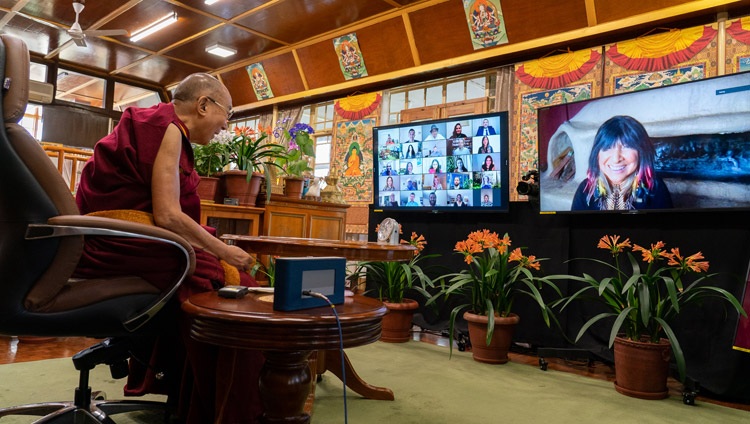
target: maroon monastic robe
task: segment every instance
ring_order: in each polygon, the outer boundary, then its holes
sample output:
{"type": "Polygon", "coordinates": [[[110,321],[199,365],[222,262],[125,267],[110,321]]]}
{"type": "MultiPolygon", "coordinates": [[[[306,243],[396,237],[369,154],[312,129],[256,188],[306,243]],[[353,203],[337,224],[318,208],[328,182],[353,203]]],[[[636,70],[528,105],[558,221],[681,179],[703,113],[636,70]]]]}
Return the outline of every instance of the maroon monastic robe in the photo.
{"type": "MultiPolygon", "coordinates": [[[[220,415],[225,422],[252,422],[261,411],[257,390],[257,377],[263,357],[257,352],[228,352],[192,340],[189,336],[189,319],[179,316],[174,333],[161,335],[141,350],[145,358],[130,361],[130,374],[124,391],[128,395],[159,393],[175,396],[181,390],[180,403],[187,422],[212,422],[220,415]],[[181,375],[186,351],[190,364],[187,375],[181,375]],[[192,383],[187,390],[183,378],[191,379],[192,383]],[[162,372],[169,376],[165,379],[156,378],[162,372]]],[[[126,209],[153,212],[151,185],[154,161],[168,126],[174,123],[182,132],[182,151],[179,161],[180,204],[183,212],[199,223],[201,202],[196,191],[199,177],[194,168],[192,149],[186,127],[175,113],[174,104],[166,103],[149,108],[127,108],[113,132],[97,142],[92,157],[83,168],[76,200],[81,213],[126,209]]],[[[112,275],[136,275],[161,288],[166,288],[181,270],[174,248],[155,241],[99,238],[86,240],[84,253],[74,276],[88,278],[112,275]]],[[[180,287],[176,299],[181,303],[192,294],[213,290],[224,284],[224,270],[216,256],[196,248],[196,268],[193,276],[180,287]]],[[[258,285],[248,274],[241,272],[242,285],[258,285]]],[[[173,305],[173,312],[180,316],[179,305],[173,305]]]]}

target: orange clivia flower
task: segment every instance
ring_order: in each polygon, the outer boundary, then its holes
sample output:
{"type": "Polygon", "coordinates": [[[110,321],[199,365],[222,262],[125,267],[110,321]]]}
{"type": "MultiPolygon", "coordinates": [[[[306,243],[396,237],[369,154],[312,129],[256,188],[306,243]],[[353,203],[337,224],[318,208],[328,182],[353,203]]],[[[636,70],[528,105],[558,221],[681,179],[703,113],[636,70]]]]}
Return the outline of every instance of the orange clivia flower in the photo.
{"type": "Polygon", "coordinates": [[[510,253],[509,258],[508,257],[509,262],[517,261],[520,262],[522,261],[524,257],[521,251],[521,248],[516,248],[510,253]]]}
{"type": "Polygon", "coordinates": [[[421,253],[427,243],[423,235],[419,235],[418,236],[416,232],[412,232],[411,238],[409,241],[401,240],[401,244],[408,244],[417,247],[417,249],[414,253],[415,256],[421,253]]]}
{"type": "Polygon", "coordinates": [[[672,248],[669,257],[668,265],[678,266],[684,270],[691,270],[697,273],[708,271],[709,265],[709,261],[699,261],[704,258],[701,251],[690,256],[683,258],[680,253],[679,248],[672,248]]]}
{"type": "Polygon", "coordinates": [[[540,262],[536,259],[535,255],[530,255],[526,258],[526,262],[522,264],[527,268],[531,269],[540,270],[540,262]]]}
{"type": "Polygon", "coordinates": [[[249,137],[255,135],[256,131],[250,128],[251,127],[243,126],[238,126],[234,128],[235,135],[238,136],[249,137]]]}
{"type": "Polygon", "coordinates": [[[609,250],[611,254],[616,255],[622,252],[625,247],[630,247],[631,245],[629,238],[625,239],[623,242],[619,242],[620,236],[618,235],[614,235],[610,236],[606,235],[599,240],[597,247],[602,249],[609,250]]]}
{"type": "Polygon", "coordinates": [[[665,244],[663,241],[659,241],[659,242],[651,244],[651,248],[647,249],[638,245],[633,245],[633,251],[639,251],[642,253],[643,261],[646,262],[651,263],[662,258],[668,258],[671,256],[664,250],[665,244]]]}

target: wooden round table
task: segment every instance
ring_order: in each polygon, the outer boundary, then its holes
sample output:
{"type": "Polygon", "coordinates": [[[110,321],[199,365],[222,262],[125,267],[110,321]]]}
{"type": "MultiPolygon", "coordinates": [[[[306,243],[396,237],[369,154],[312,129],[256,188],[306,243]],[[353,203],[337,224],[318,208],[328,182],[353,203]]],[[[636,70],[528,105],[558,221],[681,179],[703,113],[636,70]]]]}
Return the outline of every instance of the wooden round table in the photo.
{"type": "MultiPolygon", "coordinates": [[[[197,340],[223,347],[262,350],[266,360],[261,371],[259,386],[265,412],[261,419],[262,423],[309,423],[310,417],[304,410],[305,402],[311,389],[312,378],[307,359],[313,350],[337,350],[340,346],[338,326],[332,310],[329,306],[290,312],[275,311],[268,295],[252,293],[241,299],[228,299],[219,297],[214,291],[191,296],[182,306],[183,310],[194,318],[190,335],[197,340]]],[[[356,295],[345,298],[345,304],[335,306],[341,322],[344,347],[354,347],[377,341],[380,335],[382,317],[387,309],[376,299],[356,295]]]]}

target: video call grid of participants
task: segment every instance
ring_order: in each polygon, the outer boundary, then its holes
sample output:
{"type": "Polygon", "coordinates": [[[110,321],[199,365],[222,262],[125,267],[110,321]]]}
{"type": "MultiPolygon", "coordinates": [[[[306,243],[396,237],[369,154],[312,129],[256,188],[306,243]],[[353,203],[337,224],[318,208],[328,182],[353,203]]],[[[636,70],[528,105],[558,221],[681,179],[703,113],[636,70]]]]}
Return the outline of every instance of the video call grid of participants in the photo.
{"type": "Polygon", "coordinates": [[[421,124],[411,124],[379,130],[378,135],[377,153],[379,158],[379,206],[420,206],[424,207],[445,206],[463,207],[472,205],[489,207],[493,206],[493,188],[500,188],[500,152],[499,117],[449,121],[421,124]]]}

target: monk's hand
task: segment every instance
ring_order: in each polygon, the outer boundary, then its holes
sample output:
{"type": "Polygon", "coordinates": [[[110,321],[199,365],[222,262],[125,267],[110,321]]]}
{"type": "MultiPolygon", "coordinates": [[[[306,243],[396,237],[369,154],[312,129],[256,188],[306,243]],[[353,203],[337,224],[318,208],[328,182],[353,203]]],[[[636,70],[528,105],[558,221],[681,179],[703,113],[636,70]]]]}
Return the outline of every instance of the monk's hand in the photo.
{"type": "Polygon", "coordinates": [[[241,270],[247,270],[250,268],[254,261],[253,257],[241,248],[236,246],[227,245],[224,253],[222,259],[231,265],[236,267],[241,270]]]}

